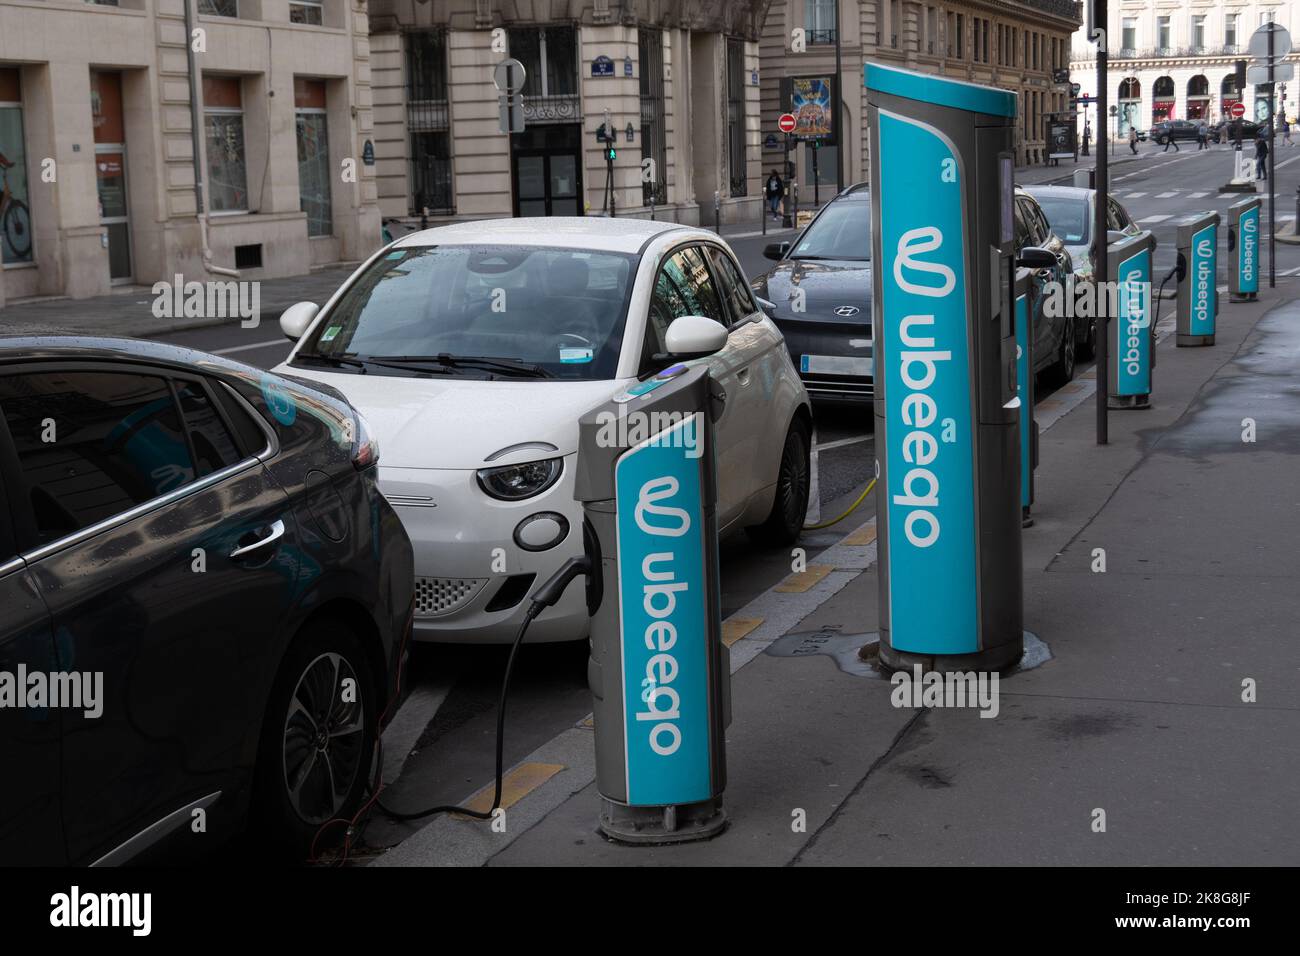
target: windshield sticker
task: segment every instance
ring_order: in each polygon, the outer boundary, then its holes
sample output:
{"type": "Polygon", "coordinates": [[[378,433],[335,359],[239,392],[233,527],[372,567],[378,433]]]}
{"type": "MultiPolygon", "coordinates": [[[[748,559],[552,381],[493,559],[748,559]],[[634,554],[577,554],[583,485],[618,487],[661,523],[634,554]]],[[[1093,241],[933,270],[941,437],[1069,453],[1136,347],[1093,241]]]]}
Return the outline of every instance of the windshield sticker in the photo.
{"type": "Polygon", "coordinates": [[[385,258],[387,260],[399,260],[405,258],[405,251],[401,250],[397,250],[389,253],[385,258]]]}
{"type": "Polygon", "coordinates": [[[578,364],[592,362],[594,353],[593,349],[580,347],[561,347],[559,350],[559,358],[561,363],[570,364],[578,364]]]}
{"type": "Polygon", "coordinates": [[[342,326],[331,326],[322,333],[320,340],[322,342],[328,342],[334,339],[341,330],[342,326]]]}

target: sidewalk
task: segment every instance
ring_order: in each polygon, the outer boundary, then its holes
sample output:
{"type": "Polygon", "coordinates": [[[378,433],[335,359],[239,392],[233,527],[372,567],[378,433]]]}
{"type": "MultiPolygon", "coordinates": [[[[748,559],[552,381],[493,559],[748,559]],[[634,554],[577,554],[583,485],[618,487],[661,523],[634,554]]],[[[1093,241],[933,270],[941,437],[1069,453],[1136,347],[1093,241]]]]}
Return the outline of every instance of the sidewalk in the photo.
{"type": "Polygon", "coordinates": [[[731,645],[733,718],[727,737],[729,830],[710,842],[661,848],[620,847],[598,837],[591,728],[584,722],[540,748],[508,776],[506,833],[466,819],[438,818],[374,865],[1122,864],[1293,865],[1300,863],[1300,828],[1292,799],[1300,770],[1300,648],[1295,625],[1300,613],[1300,283],[1288,278],[1254,304],[1229,304],[1224,294],[1216,347],[1178,350],[1164,321],[1151,410],[1110,413],[1110,445],[1094,444],[1095,381],[1085,375],[1038,406],[1042,448],[1034,526],[1024,532],[1025,624],[1051,651],[1046,663],[1003,676],[999,717],[981,720],[977,711],[895,709],[889,684],[855,658],[878,619],[873,518],[788,582],[797,593],[766,594],[725,623],[731,645]],[[1243,703],[1243,681],[1257,683],[1258,702],[1243,703]],[[1241,440],[1246,417],[1256,421],[1257,441],[1241,440]],[[1099,810],[1105,812],[1106,832],[1092,829],[1099,810]],[[1092,571],[1102,548],[1106,572],[1092,571]]]}

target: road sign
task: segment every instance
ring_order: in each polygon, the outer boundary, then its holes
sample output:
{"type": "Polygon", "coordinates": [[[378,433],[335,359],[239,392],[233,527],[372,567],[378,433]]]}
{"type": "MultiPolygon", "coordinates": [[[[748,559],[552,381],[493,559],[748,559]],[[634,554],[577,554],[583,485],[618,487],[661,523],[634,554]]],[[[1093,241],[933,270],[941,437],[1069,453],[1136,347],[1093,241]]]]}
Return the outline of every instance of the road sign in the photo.
{"type": "Polygon", "coordinates": [[[1248,52],[1251,56],[1262,59],[1268,57],[1270,53],[1270,33],[1272,34],[1271,51],[1272,55],[1275,59],[1285,56],[1291,52],[1292,40],[1289,32],[1281,23],[1271,22],[1265,22],[1251,36],[1248,47],[1248,52]]]}
{"type": "Polygon", "coordinates": [[[1239,102],[1234,102],[1229,108],[1230,114],[1235,118],[1240,118],[1245,115],[1246,109],[1243,103],[1239,102]]]}
{"type": "Polygon", "coordinates": [[[521,94],[503,94],[499,94],[499,131],[504,134],[519,133],[525,131],[525,123],[523,105],[523,98],[521,94]]]}
{"type": "Polygon", "coordinates": [[[1073,96],[1078,97],[1080,93],[1081,89],[1081,84],[1077,83],[1073,83],[1069,85],[1073,96]]]}
{"type": "Polygon", "coordinates": [[[1112,104],[1109,108],[1109,115],[1113,117],[1118,114],[1118,107],[1112,104]]]}
{"type": "Polygon", "coordinates": [[[1286,82],[1294,79],[1294,65],[1290,63],[1280,63],[1272,67],[1272,74],[1270,78],[1270,67],[1266,65],[1252,65],[1247,68],[1247,82],[1254,85],[1262,85],[1271,82],[1286,82]]]}
{"type": "Polygon", "coordinates": [[[494,83],[499,92],[510,95],[522,92],[526,78],[526,71],[522,63],[518,59],[508,58],[498,63],[494,69],[494,83]]]}
{"type": "Polygon", "coordinates": [[[781,115],[778,121],[778,127],[781,132],[788,134],[793,132],[796,127],[796,119],[794,114],[786,113],[781,115]]]}

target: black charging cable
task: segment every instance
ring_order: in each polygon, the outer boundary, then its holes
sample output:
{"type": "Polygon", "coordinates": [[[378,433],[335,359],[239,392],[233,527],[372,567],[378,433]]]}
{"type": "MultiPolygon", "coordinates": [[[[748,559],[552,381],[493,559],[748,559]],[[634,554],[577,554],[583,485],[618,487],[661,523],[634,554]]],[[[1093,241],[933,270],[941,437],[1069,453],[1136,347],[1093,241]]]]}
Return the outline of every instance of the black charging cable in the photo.
{"type": "MultiPolygon", "coordinates": [[[[482,820],[489,820],[500,806],[502,791],[504,730],[506,707],[511,677],[517,654],[530,624],[544,609],[554,606],[572,581],[580,575],[591,575],[593,562],[587,555],[571,558],[534,593],[512,645],[505,669],[497,707],[495,754],[495,786],[493,802],[489,810],[479,811],[456,805],[440,805],[421,810],[402,812],[386,806],[376,798],[375,805],[389,818],[400,821],[415,820],[442,813],[456,813],[482,820]]],[[[371,788],[377,793],[380,785],[373,783],[371,788]]]]}
{"type": "Polygon", "coordinates": [[[1154,342],[1155,328],[1159,320],[1160,305],[1163,298],[1163,293],[1166,283],[1177,275],[1180,282],[1185,277],[1186,263],[1184,258],[1180,252],[1177,257],[1177,262],[1166,276],[1161,281],[1155,307],[1155,315],[1152,324],[1152,334],[1154,342]]]}

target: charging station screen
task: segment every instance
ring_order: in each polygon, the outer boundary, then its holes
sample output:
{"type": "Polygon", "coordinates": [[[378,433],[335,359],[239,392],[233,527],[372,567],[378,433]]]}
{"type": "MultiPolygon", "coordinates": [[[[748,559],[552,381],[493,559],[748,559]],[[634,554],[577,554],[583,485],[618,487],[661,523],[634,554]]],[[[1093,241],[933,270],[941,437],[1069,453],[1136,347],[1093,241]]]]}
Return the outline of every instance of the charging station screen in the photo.
{"type": "Polygon", "coordinates": [[[622,455],[616,464],[617,538],[627,795],[628,805],[655,806],[691,803],[711,798],[708,690],[708,628],[701,467],[704,431],[697,414],[685,418],[622,455]]]}
{"type": "Polygon", "coordinates": [[[876,335],[884,334],[884,390],[887,479],[890,643],[899,650],[922,654],[960,654],[978,651],[972,396],[962,180],[965,171],[948,140],[930,125],[883,111],[879,112],[881,263],[883,317],[876,335]]]}

